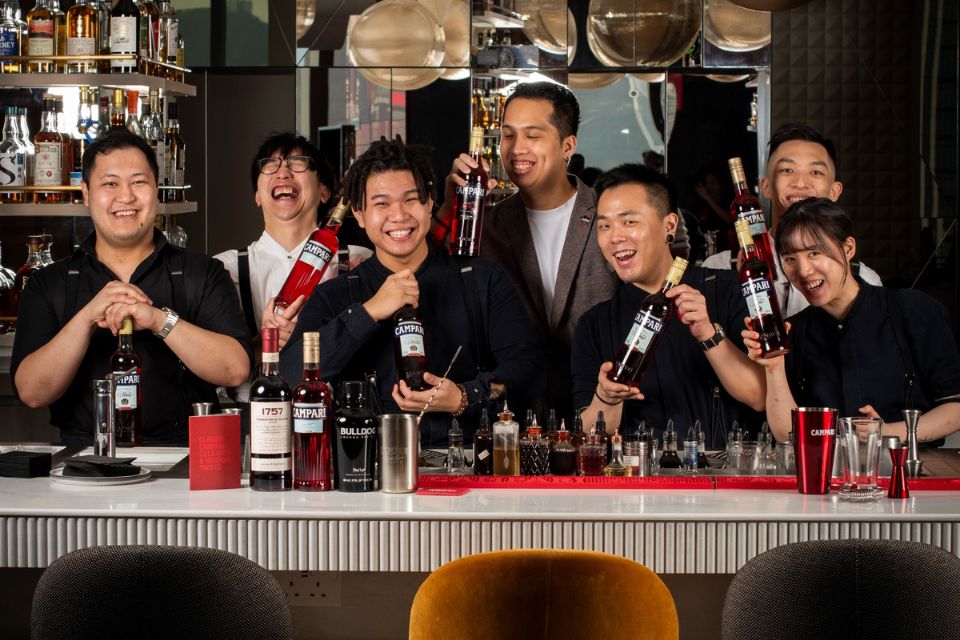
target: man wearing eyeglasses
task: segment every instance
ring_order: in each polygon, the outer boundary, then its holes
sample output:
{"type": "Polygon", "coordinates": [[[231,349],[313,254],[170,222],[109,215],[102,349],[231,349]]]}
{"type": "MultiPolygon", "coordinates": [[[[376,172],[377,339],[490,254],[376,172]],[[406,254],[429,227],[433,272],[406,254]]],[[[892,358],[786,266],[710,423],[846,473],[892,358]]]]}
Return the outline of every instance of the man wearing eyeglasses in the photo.
{"type": "MultiPolygon", "coordinates": [[[[257,335],[264,326],[279,328],[281,347],[288,340],[304,301],[302,296],[281,314],[273,314],[273,298],[280,290],[311,233],[317,228],[318,219],[332,204],[337,182],[333,170],[316,147],[305,138],[290,132],[271,135],[261,145],[251,164],[251,181],[255,200],[263,215],[264,231],[245,251],[230,250],[214,256],[224,263],[239,291],[251,335],[257,335]]],[[[369,256],[370,252],[362,247],[350,246],[350,261],[352,266],[369,256]]],[[[334,278],[339,271],[336,256],[322,279],[334,278]]],[[[237,397],[245,402],[244,392],[237,397]]]]}

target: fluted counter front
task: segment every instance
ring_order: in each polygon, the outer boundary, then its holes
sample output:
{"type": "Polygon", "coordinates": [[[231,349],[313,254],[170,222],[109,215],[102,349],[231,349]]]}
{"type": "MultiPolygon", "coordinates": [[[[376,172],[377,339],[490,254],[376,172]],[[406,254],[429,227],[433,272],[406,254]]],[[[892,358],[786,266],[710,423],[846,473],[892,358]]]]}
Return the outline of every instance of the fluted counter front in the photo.
{"type": "Polygon", "coordinates": [[[586,549],[609,552],[637,560],[661,574],[733,573],[756,554],[784,543],[815,539],[864,538],[910,540],[933,544],[960,556],[960,491],[917,491],[906,501],[883,500],[866,505],[843,503],[834,496],[804,496],[792,491],[685,490],[474,490],[460,496],[323,493],[258,493],[246,489],[188,492],[186,479],[155,479],[140,485],[92,488],[57,485],[46,479],[25,480],[0,478],[0,567],[44,567],[57,557],[81,547],[106,544],[156,544],[212,547],[238,553],[272,570],[329,571],[430,571],[455,558],[483,551],[528,547],[586,549]]]}

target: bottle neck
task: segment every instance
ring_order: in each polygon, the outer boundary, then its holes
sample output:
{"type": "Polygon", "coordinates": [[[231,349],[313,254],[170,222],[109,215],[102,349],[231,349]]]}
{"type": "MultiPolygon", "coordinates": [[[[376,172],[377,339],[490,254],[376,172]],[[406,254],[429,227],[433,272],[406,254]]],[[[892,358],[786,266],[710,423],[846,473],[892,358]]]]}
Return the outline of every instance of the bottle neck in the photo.
{"type": "Polygon", "coordinates": [[[17,129],[15,125],[15,119],[10,116],[11,115],[6,115],[4,120],[3,131],[3,140],[13,139],[17,137],[17,129]]]}
{"type": "Polygon", "coordinates": [[[309,381],[319,381],[320,379],[319,362],[304,361],[303,370],[303,379],[309,381]]]}
{"type": "Polygon", "coordinates": [[[279,353],[275,352],[265,352],[262,354],[261,365],[261,375],[268,376],[279,374],[279,353]]]}
{"type": "Polygon", "coordinates": [[[41,122],[41,130],[48,132],[57,132],[57,115],[55,111],[51,110],[43,111],[41,122]]]}
{"type": "Polygon", "coordinates": [[[335,234],[338,232],[343,222],[335,218],[330,218],[324,226],[324,228],[330,231],[335,234]]]}
{"type": "Polygon", "coordinates": [[[28,245],[28,254],[26,260],[26,266],[38,266],[42,265],[42,258],[41,249],[38,247],[28,245]]]}
{"type": "Polygon", "coordinates": [[[132,334],[120,333],[118,342],[120,350],[132,350],[133,345],[132,340],[132,334]]]}
{"type": "Polygon", "coordinates": [[[736,195],[741,195],[745,194],[750,195],[751,193],[749,186],[745,180],[739,181],[739,180],[734,182],[734,187],[736,195]]]}

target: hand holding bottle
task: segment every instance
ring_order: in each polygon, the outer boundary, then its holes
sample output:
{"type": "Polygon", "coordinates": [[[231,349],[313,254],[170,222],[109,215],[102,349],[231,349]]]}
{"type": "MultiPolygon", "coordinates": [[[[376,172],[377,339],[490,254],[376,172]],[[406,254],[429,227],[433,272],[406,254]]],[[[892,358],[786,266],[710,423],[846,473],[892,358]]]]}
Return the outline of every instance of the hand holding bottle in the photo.
{"type": "Polygon", "coordinates": [[[452,381],[426,372],[424,376],[424,381],[431,386],[423,391],[414,391],[402,380],[392,388],[391,396],[401,410],[419,412],[424,410],[424,405],[429,403],[424,412],[444,412],[455,413],[460,409],[463,398],[463,394],[459,386],[452,381]],[[439,390],[433,395],[441,381],[444,381],[439,390]]]}
{"type": "Polygon", "coordinates": [[[717,332],[708,315],[705,296],[685,283],[672,288],[665,294],[668,299],[672,299],[677,310],[677,317],[683,324],[687,326],[695,339],[699,342],[709,340],[717,332]]]}
{"type": "MultiPolygon", "coordinates": [[[[745,318],[744,322],[747,327],[741,333],[748,358],[753,361],[770,370],[774,370],[785,366],[785,355],[767,358],[763,358],[761,349],[760,334],[750,328],[750,318],[745,318]]],[[[791,323],[785,322],[785,329],[788,335],[791,328],[791,323]]]]}
{"type": "Polygon", "coordinates": [[[101,326],[110,330],[113,335],[117,335],[124,321],[128,317],[132,320],[134,330],[149,330],[156,333],[162,329],[166,321],[166,312],[147,303],[141,302],[130,303],[122,302],[117,302],[106,309],[104,316],[104,321],[101,326]]]}
{"type": "Polygon", "coordinates": [[[411,270],[405,269],[387,277],[383,284],[372,298],[363,303],[363,307],[371,317],[378,322],[392,317],[395,312],[405,305],[410,305],[417,308],[419,300],[419,286],[411,270]]]}
{"type": "Polygon", "coordinates": [[[270,327],[279,329],[279,345],[282,350],[296,326],[297,320],[299,313],[306,301],[306,296],[301,295],[296,298],[292,304],[285,309],[280,314],[275,313],[275,298],[270,298],[267,302],[262,314],[262,327],[270,327]]]}
{"type": "MultiPolygon", "coordinates": [[[[476,169],[479,165],[469,153],[461,153],[453,161],[450,173],[445,178],[443,206],[439,207],[441,211],[449,210],[457,200],[456,188],[468,185],[464,175],[470,174],[472,169],[476,169]]],[[[488,191],[494,189],[497,185],[497,179],[488,177],[487,186],[488,191]]],[[[480,158],[482,166],[489,176],[490,166],[486,159],[480,158]]]]}
{"type": "Polygon", "coordinates": [[[613,362],[604,362],[601,366],[598,376],[598,385],[595,391],[596,395],[604,402],[608,404],[618,404],[624,400],[643,400],[644,396],[638,388],[615,382],[609,379],[608,374],[613,368],[613,362]]]}

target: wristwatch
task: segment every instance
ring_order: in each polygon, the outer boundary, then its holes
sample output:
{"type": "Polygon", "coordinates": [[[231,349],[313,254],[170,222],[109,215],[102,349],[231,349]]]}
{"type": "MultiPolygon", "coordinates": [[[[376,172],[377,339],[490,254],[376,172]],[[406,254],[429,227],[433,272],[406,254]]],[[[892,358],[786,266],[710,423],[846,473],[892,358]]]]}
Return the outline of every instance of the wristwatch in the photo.
{"type": "Polygon", "coordinates": [[[164,307],[162,309],[166,314],[165,322],[159,332],[152,334],[161,339],[165,339],[179,320],[179,315],[170,308],[164,307]]]}
{"type": "Polygon", "coordinates": [[[716,346],[725,338],[725,333],[722,327],[719,323],[713,323],[715,330],[715,334],[710,338],[699,343],[703,350],[707,351],[716,346]]]}

